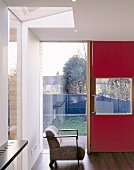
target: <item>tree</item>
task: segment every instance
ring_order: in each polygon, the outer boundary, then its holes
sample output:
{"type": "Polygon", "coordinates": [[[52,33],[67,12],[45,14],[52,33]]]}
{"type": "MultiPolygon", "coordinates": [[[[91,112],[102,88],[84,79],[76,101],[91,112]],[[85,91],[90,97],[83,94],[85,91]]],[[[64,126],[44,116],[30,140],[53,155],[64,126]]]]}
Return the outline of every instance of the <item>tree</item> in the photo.
{"type": "Polygon", "coordinates": [[[129,99],[130,97],[131,81],[131,79],[125,78],[121,78],[119,79],[109,79],[108,84],[108,88],[109,94],[112,95],[110,96],[114,98],[129,99]]]}
{"type": "Polygon", "coordinates": [[[106,79],[108,78],[104,78],[100,80],[99,79],[99,83],[97,80],[98,87],[97,85],[97,94],[100,94],[105,96],[114,98],[118,98],[126,100],[126,99],[130,99],[131,89],[131,79],[127,78],[112,78],[106,79]],[[101,84],[101,87],[98,85],[101,84]]]}
{"type": "MultiPolygon", "coordinates": [[[[13,72],[11,72],[8,76],[8,99],[10,103],[8,108],[9,110],[8,109],[9,115],[9,119],[8,117],[9,121],[8,123],[9,128],[13,126],[16,127],[17,127],[17,68],[15,68],[13,72]]],[[[17,135],[17,131],[16,128],[11,131],[9,131],[9,135],[8,133],[10,139],[15,139],[17,135]]]]}
{"type": "Polygon", "coordinates": [[[87,77],[86,71],[87,73],[87,63],[86,58],[79,55],[75,55],[69,59],[65,64],[63,68],[63,89],[64,93],[73,94],[82,93],[86,93],[87,89],[87,79],[86,75],[87,77]]]}
{"type": "Polygon", "coordinates": [[[9,82],[8,86],[9,90],[8,91],[9,95],[8,93],[10,101],[14,100],[15,102],[17,99],[17,69],[15,69],[14,72],[8,75],[8,84],[9,82]]]}

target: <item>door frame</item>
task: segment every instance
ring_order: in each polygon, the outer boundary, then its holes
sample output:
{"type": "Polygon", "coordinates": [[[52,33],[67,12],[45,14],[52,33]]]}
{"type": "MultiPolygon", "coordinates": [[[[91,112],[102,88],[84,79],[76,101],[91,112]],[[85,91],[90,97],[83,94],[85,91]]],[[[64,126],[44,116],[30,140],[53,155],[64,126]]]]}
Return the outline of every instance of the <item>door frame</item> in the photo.
{"type": "Polygon", "coordinates": [[[87,153],[90,153],[90,51],[91,53],[90,46],[90,40],[89,42],[88,40],[87,45],[88,43],[87,48],[88,46],[87,51],[87,88],[88,86],[87,90],[88,88],[87,93],[87,153]]]}

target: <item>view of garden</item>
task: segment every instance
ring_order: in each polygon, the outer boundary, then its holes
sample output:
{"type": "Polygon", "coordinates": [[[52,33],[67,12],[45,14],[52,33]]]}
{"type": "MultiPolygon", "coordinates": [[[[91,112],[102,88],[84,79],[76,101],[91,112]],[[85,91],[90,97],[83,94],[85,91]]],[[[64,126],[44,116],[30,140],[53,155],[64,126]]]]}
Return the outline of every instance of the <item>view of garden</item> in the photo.
{"type": "MultiPolygon", "coordinates": [[[[76,116],[66,116],[63,118],[56,117],[50,124],[54,125],[55,126],[59,129],[78,129],[79,135],[80,136],[86,136],[87,134],[86,130],[87,128],[87,119],[86,115],[82,116],[78,116],[78,115],[76,116]]],[[[45,120],[47,119],[48,121],[48,119],[47,115],[44,115],[44,122],[43,120],[44,126],[44,131],[47,126],[48,126],[45,120]]],[[[63,132],[62,133],[66,134],[69,132],[63,132]]],[[[74,133],[72,132],[71,132],[72,134],[74,133]]],[[[69,133],[70,135],[70,132],[69,133]]]]}
{"type": "Polygon", "coordinates": [[[86,76],[87,66],[87,43],[54,43],[50,43],[43,43],[44,51],[44,69],[43,86],[44,91],[43,98],[43,130],[50,124],[54,124],[58,128],[79,128],[79,135],[86,135],[86,104],[87,80],[86,76]],[[53,57],[49,64],[51,68],[53,58],[56,54],[57,58],[57,61],[55,61],[55,66],[53,69],[57,69],[57,65],[61,65],[58,70],[54,70],[55,74],[50,74],[49,69],[48,72],[45,64],[45,60],[47,62],[47,58],[53,57]],[[49,48],[54,50],[49,50],[49,48]],[[65,50],[62,52],[63,48],[65,50]],[[59,63],[62,62],[62,66],[61,63],[59,63]],[[68,52],[68,57],[67,55],[68,52]]]}
{"type": "MultiPolygon", "coordinates": [[[[48,125],[53,125],[60,129],[78,129],[78,135],[84,138],[85,144],[86,146],[87,126],[86,103],[87,99],[86,95],[87,91],[87,80],[86,76],[87,68],[87,43],[54,43],[43,43],[44,51],[44,65],[43,88],[44,91],[43,96],[43,132],[48,125]],[[49,73],[53,70],[54,68],[54,73],[49,73]],[[47,70],[47,67],[52,69],[47,70]],[[52,63],[54,59],[54,66],[52,63]],[[56,61],[55,59],[56,55],[56,61]]],[[[46,146],[44,142],[44,148],[47,148],[47,144],[46,146]]],[[[67,131],[63,134],[68,133],[67,131]]]]}

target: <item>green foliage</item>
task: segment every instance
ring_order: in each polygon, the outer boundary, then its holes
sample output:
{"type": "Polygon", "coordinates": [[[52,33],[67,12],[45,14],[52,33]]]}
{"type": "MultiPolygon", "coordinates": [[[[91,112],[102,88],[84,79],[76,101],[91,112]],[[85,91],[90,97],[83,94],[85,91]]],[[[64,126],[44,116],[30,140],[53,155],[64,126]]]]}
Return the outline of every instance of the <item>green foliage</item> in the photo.
{"type": "Polygon", "coordinates": [[[73,94],[82,93],[86,93],[87,89],[87,63],[86,58],[81,57],[77,55],[75,55],[69,59],[65,64],[63,68],[63,91],[64,93],[73,94]]]}
{"type": "Polygon", "coordinates": [[[121,79],[109,79],[108,84],[108,90],[111,96],[111,97],[125,99],[130,99],[130,95],[131,83],[131,79],[123,78],[119,78],[121,79]]]}
{"type": "Polygon", "coordinates": [[[114,98],[126,99],[130,99],[130,97],[131,91],[130,93],[131,87],[131,79],[125,78],[111,78],[109,79],[103,79],[101,80],[101,84],[104,84],[103,87],[100,88],[100,86],[97,90],[97,93],[100,94],[105,95],[103,96],[108,96],[114,98]]]}
{"type": "MultiPolygon", "coordinates": [[[[87,134],[87,123],[86,116],[74,116],[76,117],[70,116],[68,116],[63,119],[61,119],[57,118],[53,120],[52,125],[56,126],[58,129],[78,129],[79,133],[79,136],[86,136],[87,134]]],[[[70,134],[74,134],[77,132],[71,132],[73,133],[67,132],[63,132],[60,134],[66,134],[66,135],[70,134]]]]}
{"type": "Polygon", "coordinates": [[[13,73],[9,75],[8,76],[8,86],[9,90],[8,91],[8,95],[10,99],[10,101],[18,99],[17,98],[17,69],[15,69],[13,73]]]}

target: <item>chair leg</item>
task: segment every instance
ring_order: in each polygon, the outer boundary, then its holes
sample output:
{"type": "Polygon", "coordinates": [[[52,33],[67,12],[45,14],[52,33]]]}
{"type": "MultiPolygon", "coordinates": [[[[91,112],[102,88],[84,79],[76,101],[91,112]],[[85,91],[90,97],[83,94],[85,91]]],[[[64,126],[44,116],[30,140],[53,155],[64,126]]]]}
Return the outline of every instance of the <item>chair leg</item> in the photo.
{"type": "Polygon", "coordinates": [[[52,167],[54,162],[55,162],[55,160],[51,160],[49,164],[50,167],[52,167]]]}
{"type": "Polygon", "coordinates": [[[55,162],[55,166],[57,169],[58,166],[56,160],[55,162]]]}
{"type": "Polygon", "coordinates": [[[78,160],[78,168],[79,166],[79,158],[78,160]]]}

